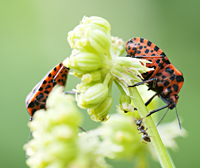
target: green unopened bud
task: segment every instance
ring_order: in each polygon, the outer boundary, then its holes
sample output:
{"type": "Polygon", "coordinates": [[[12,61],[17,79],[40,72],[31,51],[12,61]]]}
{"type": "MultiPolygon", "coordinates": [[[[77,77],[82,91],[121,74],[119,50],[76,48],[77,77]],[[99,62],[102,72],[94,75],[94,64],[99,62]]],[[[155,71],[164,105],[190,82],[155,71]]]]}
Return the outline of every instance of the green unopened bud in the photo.
{"type": "Polygon", "coordinates": [[[80,96],[78,98],[78,105],[83,108],[93,108],[99,105],[99,103],[103,102],[108,95],[108,87],[102,83],[97,83],[99,84],[96,84],[92,86],[87,90],[86,91],[85,93],[80,94],[80,96]]]}
{"type": "Polygon", "coordinates": [[[86,36],[87,33],[90,28],[87,27],[89,26],[83,25],[79,25],[77,26],[73,29],[73,30],[68,33],[68,38],[67,38],[69,45],[70,43],[71,48],[79,50],[83,50],[83,49],[85,50],[86,48],[89,49],[88,47],[92,48],[91,47],[89,44],[89,42],[86,36]]]}
{"type": "Polygon", "coordinates": [[[94,82],[86,83],[82,82],[78,84],[77,84],[76,88],[76,92],[79,92],[84,93],[91,87],[100,82],[94,82]]]}
{"type": "Polygon", "coordinates": [[[85,74],[82,76],[82,80],[84,83],[88,83],[96,81],[100,81],[101,79],[101,72],[99,71],[93,71],[95,72],[85,74]]]}
{"type": "Polygon", "coordinates": [[[70,74],[75,76],[79,78],[82,78],[83,74],[83,73],[74,72],[74,71],[71,73],[70,74]]]}
{"type": "Polygon", "coordinates": [[[82,22],[83,24],[87,24],[90,23],[95,24],[106,30],[106,32],[110,31],[111,27],[109,22],[106,20],[100,17],[94,16],[90,17],[83,17],[82,22]]]}
{"type": "Polygon", "coordinates": [[[82,35],[80,34],[82,34],[79,28],[79,26],[75,27],[77,28],[73,28],[75,29],[73,30],[69,32],[68,31],[68,35],[67,39],[69,44],[70,44],[71,48],[75,48],[75,42],[78,40],[80,40],[82,35]],[[76,35],[75,33],[76,31],[76,35]]]}
{"type": "Polygon", "coordinates": [[[81,52],[75,55],[71,55],[70,58],[65,59],[67,60],[64,60],[63,64],[67,67],[68,67],[73,70],[79,73],[85,73],[98,70],[101,65],[101,61],[100,56],[92,53],[85,52],[81,52]]]}
{"type": "Polygon", "coordinates": [[[91,52],[108,53],[109,51],[111,41],[110,36],[110,24],[104,19],[96,17],[89,19],[85,17],[85,19],[83,19],[83,23],[82,23],[76,27],[74,29],[68,33],[68,41],[71,47],[78,50],[91,52]]]}
{"type": "Polygon", "coordinates": [[[120,109],[126,112],[131,111],[131,113],[134,109],[134,108],[131,104],[131,98],[125,94],[121,94],[119,98],[119,102],[120,106],[118,107],[122,108],[120,109]]]}
{"type": "Polygon", "coordinates": [[[89,31],[89,30],[94,29],[99,29],[99,26],[91,24],[85,25],[81,24],[74,28],[74,30],[73,30],[68,33],[68,38],[67,38],[69,45],[70,43],[71,48],[78,50],[92,52],[96,52],[92,46],[91,46],[89,41],[87,35],[89,31]]]}
{"type": "Polygon", "coordinates": [[[108,35],[102,31],[98,29],[94,29],[96,30],[92,30],[88,31],[88,32],[87,36],[91,46],[98,52],[101,53],[108,53],[109,51],[109,50],[111,43],[108,35]]]}
{"type": "Polygon", "coordinates": [[[90,86],[86,85],[85,83],[81,82],[81,83],[76,85],[76,91],[78,92],[85,93],[86,91],[90,86]]]}
{"type": "Polygon", "coordinates": [[[93,109],[88,109],[88,114],[91,115],[91,119],[95,121],[106,121],[108,119],[107,116],[112,105],[113,101],[112,97],[108,96],[110,97],[108,97],[97,107],[93,109]]]}

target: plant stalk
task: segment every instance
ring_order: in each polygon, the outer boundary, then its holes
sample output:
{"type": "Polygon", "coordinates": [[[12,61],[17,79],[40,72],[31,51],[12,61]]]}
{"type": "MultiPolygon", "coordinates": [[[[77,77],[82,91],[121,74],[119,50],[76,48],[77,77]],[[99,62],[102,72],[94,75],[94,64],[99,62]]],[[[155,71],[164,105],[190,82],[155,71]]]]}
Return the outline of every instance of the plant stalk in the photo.
{"type": "MultiPolygon", "coordinates": [[[[164,168],[174,168],[172,161],[171,161],[169,156],[163,144],[158,132],[154,123],[150,115],[145,121],[145,124],[144,124],[146,128],[150,128],[152,129],[148,129],[149,133],[150,133],[152,145],[154,146],[156,154],[157,155],[161,165],[164,168]]],[[[147,109],[136,87],[129,87],[130,95],[131,98],[137,109],[139,113],[141,118],[144,118],[148,113],[147,109]]]]}

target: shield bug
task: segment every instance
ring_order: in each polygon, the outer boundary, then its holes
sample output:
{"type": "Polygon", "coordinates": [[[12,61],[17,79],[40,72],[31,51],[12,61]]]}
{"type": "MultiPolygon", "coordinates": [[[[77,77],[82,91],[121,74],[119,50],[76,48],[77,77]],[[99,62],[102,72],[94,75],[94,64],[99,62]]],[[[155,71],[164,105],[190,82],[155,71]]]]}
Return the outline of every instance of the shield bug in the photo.
{"type": "MultiPolygon", "coordinates": [[[[161,110],[165,108],[171,109],[171,110],[175,108],[176,114],[179,123],[180,129],[181,127],[177,112],[176,107],[179,96],[178,95],[179,92],[182,87],[184,81],[183,74],[178,70],[175,67],[169,60],[163,51],[157,46],[148,40],[143,38],[137,37],[138,38],[133,38],[127,41],[125,46],[127,54],[127,57],[137,58],[149,60],[151,62],[146,64],[146,67],[154,69],[150,71],[142,74],[143,77],[143,81],[128,87],[133,87],[146,83],[149,88],[149,90],[152,90],[156,92],[145,104],[146,106],[152,101],[155,96],[157,96],[163,100],[166,104],[165,106],[154,110],[149,112],[146,116],[147,117],[156,112],[161,110]]],[[[164,115],[161,120],[163,119],[165,115],[164,115]]]]}

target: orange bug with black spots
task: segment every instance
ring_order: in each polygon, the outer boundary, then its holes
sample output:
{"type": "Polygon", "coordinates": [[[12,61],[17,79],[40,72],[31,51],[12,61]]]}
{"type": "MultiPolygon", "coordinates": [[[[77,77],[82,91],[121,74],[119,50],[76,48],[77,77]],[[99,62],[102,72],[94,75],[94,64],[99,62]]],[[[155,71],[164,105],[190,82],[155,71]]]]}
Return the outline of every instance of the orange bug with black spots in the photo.
{"type": "MultiPolygon", "coordinates": [[[[33,119],[34,113],[38,110],[42,109],[46,109],[46,102],[48,97],[54,86],[58,84],[61,86],[65,86],[67,80],[67,76],[69,72],[69,68],[65,67],[62,62],[57,65],[44,76],[43,78],[33,89],[27,96],[25,102],[27,110],[30,116],[30,121],[34,120],[33,119]]],[[[66,91],[63,93],[68,94],[75,94],[75,92],[71,91],[66,91]]],[[[78,126],[82,131],[86,132],[82,127],[78,126]]],[[[31,130],[29,136],[28,140],[29,142],[31,135],[31,130]]]]}
{"type": "Polygon", "coordinates": [[[57,65],[45,75],[43,79],[38,83],[28,95],[26,98],[25,102],[27,110],[30,115],[30,121],[32,121],[34,113],[38,110],[47,108],[46,107],[46,101],[50,93],[55,85],[58,84],[64,87],[67,79],[67,76],[69,72],[69,68],[66,67],[62,64],[64,63],[60,63],[57,65]]]}
{"type": "Polygon", "coordinates": [[[155,96],[157,96],[163,100],[167,105],[149,112],[146,116],[147,117],[156,112],[161,110],[165,108],[168,108],[164,115],[158,124],[160,123],[166,114],[169,108],[170,110],[175,109],[180,128],[181,129],[180,121],[177,112],[176,107],[179,96],[178,95],[179,92],[182,87],[184,81],[183,74],[172,65],[163,51],[153,43],[146,39],[138,37],[131,39],[127,41],[125,46],[127,54],[127,57],[137,58],[149,60],[152,63],[148,63],[147,62],[146,67],[155,69],[143,74],[142,73],[143,79],[143,81],[128,87],[133,87],[146,83],[149,88],[149,90],[152,90],[156,92],[145,104],[146,106],[152,101],[155,96]]]}

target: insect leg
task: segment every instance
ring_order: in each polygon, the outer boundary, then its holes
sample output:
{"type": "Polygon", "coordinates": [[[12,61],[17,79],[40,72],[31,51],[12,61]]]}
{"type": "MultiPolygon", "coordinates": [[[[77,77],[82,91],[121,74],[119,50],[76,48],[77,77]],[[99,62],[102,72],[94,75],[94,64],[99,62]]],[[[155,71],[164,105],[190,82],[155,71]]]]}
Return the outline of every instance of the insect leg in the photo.
{"type": "Polygon", "coordinates": [[[166,108],[170,105],[168,104],[164,106],[155,110],[149,112],[146,116],[147,117],[153,114],[154,113],[166,108]]]}
{"type": "Polygon", "coordinates": [[[158,126],[162,120],[163,120],[169,109],[170,108],[168,108],[160,120],[157,124],[156,126],[158,126]]]}
{"type": "Polygon", "coordinates": [[[157,93],[153,95],[145,104],[146,107],[153,99],[157,94],[157,93]]]}
{"type": "Polygon", "coordinates": [[[182,129],[181,126],[181,125],[178,115],[176,105],[175,107],[176,115],[177,117],[180,129],[182,129]]]}
{"type": "MultiPolygon", "coordinates": [[[[29,142],[32,135],[32,132],[30,128],[30,131],[27,142],[29,142]]],[[[29,119],[30,123],[33,119],[34,118],[30,116],[30,121],[29,119]]]]}
{"type": "MultiPolygon", "coordinates": [[[[145,106],[149,106],[148,105],[153,99],[157,94],[158,93],[154,94],[147,102],[146,100],[145,106]]],[[[134,110],[137,110],[137,108],[134,108],[134,110]]]]}
{"type": "Polygon", "coordinates": [[[63,93],[68,94],[76,94],[78,92],[70,91],[66,91],[63,93]]]}
{"type": "MultiPolygon", "coordinates": [[[[146,100],[145,106],[149,106],[148,105],[153,99],[157,94],[158,93],[154,94],[147,102],[146,100]]],[[[137,108],[134,108],[134,110],[137,110],[137,108]]]]}
{"type": "Polygon", "coordinates": [[[155,78],[150,78],[152,79],[145,80],[141,82],[137,83],[133,85],[127,86],[129,87],[133,87],[138,86],[142,84],[147,83],[154,81],[157,81],[159,79],[155,78]]]}
{"type": "Polygon", "coordinates": [[[84,132],[85,132],[87,131],[80,126],[77,126],[84,132]]]}

